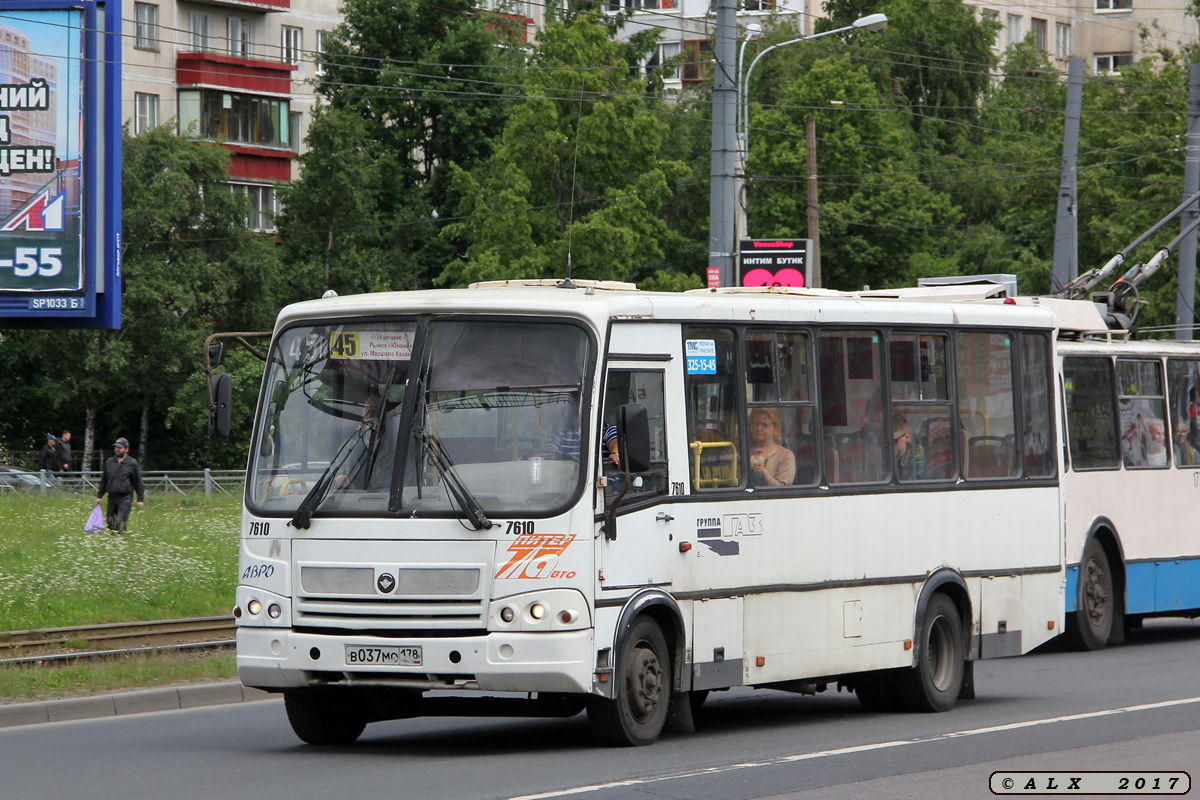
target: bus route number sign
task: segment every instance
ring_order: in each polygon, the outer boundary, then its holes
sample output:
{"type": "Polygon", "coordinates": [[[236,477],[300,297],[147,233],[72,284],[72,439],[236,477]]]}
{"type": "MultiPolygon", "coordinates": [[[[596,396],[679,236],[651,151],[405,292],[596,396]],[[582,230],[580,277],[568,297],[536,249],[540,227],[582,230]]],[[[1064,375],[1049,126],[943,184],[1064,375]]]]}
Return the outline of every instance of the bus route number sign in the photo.
{"type": "Polygon", "coordinates": [[[716,375],[716,355],[715,340],[685,340],[685,347],[686,370],[688,375],[716,375]]]}

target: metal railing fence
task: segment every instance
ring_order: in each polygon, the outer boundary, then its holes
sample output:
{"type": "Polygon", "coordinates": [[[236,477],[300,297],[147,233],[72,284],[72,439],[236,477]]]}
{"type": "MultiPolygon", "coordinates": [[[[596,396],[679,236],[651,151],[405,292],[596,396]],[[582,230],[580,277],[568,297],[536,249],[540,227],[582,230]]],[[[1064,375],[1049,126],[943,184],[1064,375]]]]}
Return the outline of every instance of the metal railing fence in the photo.
{"type": "MultiPolygon", "coordinates": [[[[200,492],[207,498],[218,496],[241,497],[245,480],[245,470],[217,470],[205,469],[193,471],[147,471],[142,473],[143,481],[147,493],[190,495],[200,492]]],[[[44,471],[38,471],[41,493],[72,492],[93,495],[97,492],[102,475],[100,471],[75,472],[55,474],[44,471]]]]}

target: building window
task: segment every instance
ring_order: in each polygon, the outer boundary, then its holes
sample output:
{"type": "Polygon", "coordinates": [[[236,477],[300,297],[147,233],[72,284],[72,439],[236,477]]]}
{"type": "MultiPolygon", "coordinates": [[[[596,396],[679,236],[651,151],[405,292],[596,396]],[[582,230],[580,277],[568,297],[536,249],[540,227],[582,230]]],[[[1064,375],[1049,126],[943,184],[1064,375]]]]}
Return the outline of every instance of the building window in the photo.
{"type": "Polygon", "coordinates": [[[662,76],[664,80],[680,80],[680,68],[678,64],[667,64],[681,54],[682,46],[681,42],[660,42],[657,47],[656,51],[646,63],[647,70],[664,65],[668,65],[668,70],[664,72],[662,76]]]}
{"type": "Polygon", "coordinates": [[[246,198],[247,204],[246,226],[258,230],[271,231],[275,230],[276,201],[274,186],[269,185],[251,184],[229,184],[231,191],[246,198]]]}
{"type": "Polygon", "coordinates": [[[158,126],[159,95],[144,93],[135,93],[135,134],[141,134],[158,126]]]}
{"type": "Polygon", "coordinates": [[[685,60],[682,66],[682,81],[686,84],[696,84],[705,79],[711,70],[713,56],[712,43],[708,40],[689,40],[682,43],[682,50],[685,55],[685,60]]]}
{"type": "Polygon", "coordinates": [[[1106,73],[1112,75],[1120,75],[1120,67],[1133,65],[1133,57],[1131,53],[1122,53],[1118,54],[1095,55],[1095,71],[1098,73],[1106,73]]]}
{"type": "Polygon", "coordinates": [[[772,11],[776,9],[776,4],[775,0],[743,0],[743,11],[772,11]]]}
{"type": "Polygon", "coordinates": [[[1071,49],[1071,25],[1057,22],[1055,28],[1056,34],[1055,57],[1061,59],[1065,59],[1070,57],[1071,49]]]}
{"type": "Polygon", "coordinates": [[[301,129],[301,112],[289,112],[288,145],[289,149],[295,152],[299,152],[301,140],[300,127],[301,129]]]}
{"type": "MultiPolygon", "coordinates": [[[[605,7],[609,12],[614,13],[630,10],[654,10],[658,9],[669,10],[677,8],[679,0],[607,0],[605,7]]],[[[748,0],[748,2],[760,2],[763,0],[748,0]]]]}
{"type": "Polygon", "coordinates": [[[316,51],[314,55],[315,65],[315,75],[323,75],[325,71],[323,56],[325,55],[327,42],[330,32],[321,30],[316,32],[316,51]]]}
{"type": "Polygon", "coordinates": [[[253,20],[234,17],[228,17],[227,24],[229,54],[236,57],[247,58],[253,57],[253,20]]]}
{"type": "Polygon", "coordinates": [[[201,52],[207,51],[210,46],[210,34],[211,18],[209,14],[198,12],[190,12],[190,24],[191,46],[194,51],[201,52]]]}
{"type": "Polygon", "coordinates": [[[179,92],[179,129],[181,135],[212,140],[281,148],[290,146],[290,126],[289,105],[287,100],[210,90],[184,90],[179,92]]]}
{"type": "Polygon", "coordinates": [[[1131,10],[1132,6],[1131,0],[1095,0],[1095,11],[1124,11],[1131,10]]]}
{"type": "Polygon", "coordinates": [[[1007,45],[1010,47],[1021,42],[1024,38],[1024,19],[1022,15],[1007,14],[1007,45]]]}
{"type": "Polygon", "coordinates": [[[139,49],[158,50],[158,5],[144,3],[135,3],[136,32],[135,47],[139,49]]]}
{"type": "Polygon", "coordinates": [[[1034,18],[1031,21],[1035,47],[1040,50],[1047,50],[1047,20],[1034,18]]]}
{"type": "Polygon", "coordinates": [[[299,65],[302,53],[302,36],[303,32],[301,28],[289,26],[281,26],[281,41],[282,61],[289,64],[299,65]]]}

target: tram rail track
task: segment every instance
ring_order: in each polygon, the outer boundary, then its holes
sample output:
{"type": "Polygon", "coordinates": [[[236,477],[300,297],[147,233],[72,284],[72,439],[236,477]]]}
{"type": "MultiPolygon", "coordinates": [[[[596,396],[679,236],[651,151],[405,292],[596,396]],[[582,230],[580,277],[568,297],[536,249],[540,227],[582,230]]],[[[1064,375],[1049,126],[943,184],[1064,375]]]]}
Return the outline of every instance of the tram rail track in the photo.
{"type": "Polygon", "coordinates": [[[0,665],[63,664],[140,653],[231,649],[234,645],[236,627],[232,616],[223,616],[139,622],[131,622],[0,632],[0,665]]]}

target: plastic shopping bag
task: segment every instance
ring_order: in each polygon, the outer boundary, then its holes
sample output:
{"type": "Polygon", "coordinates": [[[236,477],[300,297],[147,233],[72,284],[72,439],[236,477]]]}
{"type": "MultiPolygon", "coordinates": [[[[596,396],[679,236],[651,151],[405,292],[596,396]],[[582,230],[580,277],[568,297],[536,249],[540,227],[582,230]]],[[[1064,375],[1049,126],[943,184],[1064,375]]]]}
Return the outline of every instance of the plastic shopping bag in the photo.
{"type": "Polygon", "coordinates": [[[84,529],[85,533],[97,533],[103,530],[105,522],[103,513],[100,505],[95,505],[85,524],[84,529]]]}

